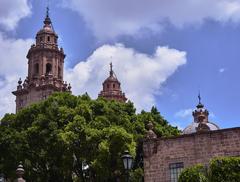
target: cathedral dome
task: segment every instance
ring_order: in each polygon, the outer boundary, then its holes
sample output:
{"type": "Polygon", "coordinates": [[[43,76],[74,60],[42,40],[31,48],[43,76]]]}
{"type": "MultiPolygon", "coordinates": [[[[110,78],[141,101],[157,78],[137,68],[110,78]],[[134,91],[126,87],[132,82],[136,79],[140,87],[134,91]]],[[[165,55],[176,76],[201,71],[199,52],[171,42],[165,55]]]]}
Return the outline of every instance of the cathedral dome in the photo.
{"type": "Polygon", "coordinates": [[[109,82],[118,82],[119,83],[118,79],[113,75],[110,75],[104,82],[104,83],[109,82]]]}
{"type": "Polygon", "coordinates": [[[51,25],[47,26],[45,26],[40,30],[39,30],[37,34],[49,33],[56,34],[53,30],[51,25]]]}
{"type": "Polygon", "coordinates": [[[189,134],[197,132],[206,131],[211,131],[221,129],[214,123],[209,121],[208,119],[209,113],[208,111],[201,102],[201,98],[199,94],[198,99],[199,97],[199,103],[196,107],[192,114],[194,119],[194,121],[188,126],[183,130],[183,134],[189,134]]]}
{"type": "MultiPolygon", "coordinates": [[[[197,132],[197,128],[198,128],[200,123],[194,122],[193,122],[183,130],[183,134],[188,134],[195,133],[197,132]]],[[[211,122],[209,122],[205,124],[208,126],[208,127],[210,131],[219,130],[220,128],[215,124],[211,122]]]]}

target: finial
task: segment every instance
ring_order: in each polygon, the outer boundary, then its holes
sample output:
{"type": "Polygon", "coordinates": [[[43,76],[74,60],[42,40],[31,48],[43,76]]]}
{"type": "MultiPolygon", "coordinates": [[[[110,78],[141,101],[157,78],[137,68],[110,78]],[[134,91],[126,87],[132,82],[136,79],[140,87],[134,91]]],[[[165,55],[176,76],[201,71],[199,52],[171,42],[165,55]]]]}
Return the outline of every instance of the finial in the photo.
{"type": "Polygon", "coordinates": [[[110,66],[110,76],[113,76],[113,65],[111,61],[110,66]]]}
{"type": "Polygon", "coordinates": [[[22,83],[22,81],[20,77],[18,83],[20,86],[22,83]]]}
{"type": "Polygon", "coordinates": [[[49,0],[47,0],[46,13],[46,17],[49,17],[49,0]]]}
{"type": "Polygon", "coordinates": [[[49,17],[49,6],[47,6],[46,11],[46,17],[49,17]]]}
{"type": "Polygon", "coordinates": [[[201,98],[202,100],[200,93],[200,92],[199,90],[198,99],[199,102],[198,105],[195,107],[199,108],[203,108],[204,106],[201,102],[201,98]]]}
{"type": "Polygon", "coordinates": [[[201,99],[200,90],[198,96],[199,104],[201,104],[201,99]]]}
{"type": "Polygon", "coordinates": [[[51,20],[49,16],[49,5],[47,5],[46,10],[46,16],[44,22],[45,25],[50,25],[51,24],[51,20]]]}
{"type": "Polygon", "coordinates": [[[147,128],[148,130],[145,136],[146,139],[152,139],[157,138],[157,136],[154,132],[153,130],[154,128],[153,124],[150,120],[147,125],[147,128]]]}
{"type": "Polygon", "coordinates": [[[68,85],[68,90],[71,91],[71,87],[72,89],[70,82],[68,85]]]}

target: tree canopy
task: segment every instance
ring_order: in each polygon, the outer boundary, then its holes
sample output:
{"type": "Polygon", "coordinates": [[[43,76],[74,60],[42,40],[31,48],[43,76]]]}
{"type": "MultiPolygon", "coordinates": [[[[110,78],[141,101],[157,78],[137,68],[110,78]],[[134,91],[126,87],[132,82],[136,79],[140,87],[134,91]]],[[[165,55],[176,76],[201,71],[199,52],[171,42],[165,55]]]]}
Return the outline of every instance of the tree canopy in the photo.
{"type": "Polygon", "coordinates": [[[179,178],[179,182],[239,182],[240,178],[240,157],[219,157],[211,160],[209,166],[204,166],[200,164],[199,164],[195,166],[184,169],[179,178]]]}
{"type": "Polygon", "coordinates": [[[139,181],[143,174],[142,163],[142,140],[146,132],[146,126],[151,120],[155,127],[154,131],[159,136],[170,136],[179,134],[179,130],[175,127],[170,126],[167,121],[163,118],[154,106],[150,112],[143,111],[137,114],[132,102],[123,103],[115,101],[108,101],[101,98],[93,101],[87,94],[80,96],[75,96],[68,93],[55,93],[46,100],[30,106],[20,111],[16,114],[8,114],[1,120],[0,131],[0,173],[4,173],[7,178],[11,180],[15,178],[15,170],[19,161],[22,161],[26,172],[25,177],[28,182],[49,181],[67,182],[78,181],[114,181],[118,178],[123,178],[124,171],[121,156],[124,150],[128,150],[135,159],[131,175],[132,181],[139,181]]]}

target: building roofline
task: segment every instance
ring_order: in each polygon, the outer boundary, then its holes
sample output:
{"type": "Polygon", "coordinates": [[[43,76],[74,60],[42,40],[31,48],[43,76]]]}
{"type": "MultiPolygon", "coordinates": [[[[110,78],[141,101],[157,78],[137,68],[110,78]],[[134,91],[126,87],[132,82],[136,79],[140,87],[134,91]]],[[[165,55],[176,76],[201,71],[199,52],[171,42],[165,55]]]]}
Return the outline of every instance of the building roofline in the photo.
{"type": "Polygon", "coordinates": [[[150,139],[144,139],[144,142],[154,141],[158,141],[172,139],[183,138],[195,136],[197,135],[208,134],[221,133],[226,131],[235,130],[240,130],[240,127],[234,127],[232,128],[228,128],[216,130],[208,131],[197,132],[189,134],[183,134],[176,136],[166,137],[162,137],[150,139]]]}

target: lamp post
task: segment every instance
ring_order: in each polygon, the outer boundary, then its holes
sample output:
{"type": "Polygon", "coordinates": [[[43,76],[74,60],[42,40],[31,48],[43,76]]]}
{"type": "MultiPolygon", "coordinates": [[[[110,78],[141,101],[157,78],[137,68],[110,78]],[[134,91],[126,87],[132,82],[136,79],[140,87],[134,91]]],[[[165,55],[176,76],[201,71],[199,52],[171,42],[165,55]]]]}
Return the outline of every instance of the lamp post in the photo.
{"type": "Polygon", "coordinates": [[[130,171],[132,167],[133,157],[128,153],[130,152],[126,150],[125,152],[124,150],[124,152],[121,158],[122,158],[124,166],[124,168],[126,172],[126,181],[129,182],[129,169],[130,171]]]}
{"type": "Polygon", "coordinates": [[[22,163],[21,161],[16,170],[17,177],[16,182],[26,182],[23,178],[23,176],[25,172],[24,168],[23,167],[22,163]]]}
{"type": "Polygon", "coordinates": [[[0,182],[5,182],[4,174],[1,173],[0,176],[0,182]]]}

